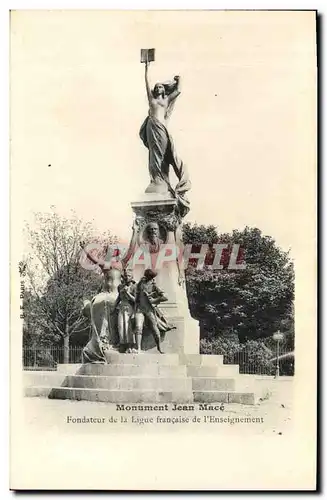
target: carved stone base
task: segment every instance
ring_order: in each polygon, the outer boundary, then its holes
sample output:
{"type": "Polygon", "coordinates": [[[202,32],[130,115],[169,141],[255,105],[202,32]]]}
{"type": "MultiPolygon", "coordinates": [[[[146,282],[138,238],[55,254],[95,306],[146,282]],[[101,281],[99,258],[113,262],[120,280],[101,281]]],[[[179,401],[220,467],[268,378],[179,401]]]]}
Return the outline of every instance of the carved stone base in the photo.
{"type": "MultiPolygon", "coordinates": [[[[182,315],[177,317],[169,317],[169,320],[176,328],[165,333],[161,339],[161,349],[166,354],[172,353],[185,354],[199,354],[199,329],[198,322],[189,316],[185,319],[182,315]]],[[[152,335],[146,331],[143,336],[142,343],[142,349],[148,353],[156,353],[158,352],[152,335]]]]}
{"type": "MultiPolygon", "coordinates": [[[[181,255],[183,250],[180,238],[180,231],[181,219],[178,213],[176,200],[168,193],[161,195],[157,193],[145,193],[140,200],[131,204],[137,223],[137,230],[136,245],[139,250],[138,258],[132,258],[131,264],[135,281],[139,281],[147,268],[151,268],[157,272],[156,282],[168,297],[168,301],[162,304],[160,308],[176,329],[167,332],[162,344],[163,351],[169,353],[185,353],[194,354],[199,353],[199,323],[191,317],[188,305],[181,255]],[[157,244],[152,243],[146,230],[153,225],[157,225],[157,244]],[[139,258],[142,248],[147,248],[143,256],[145,260],[139,258]]],[[[144,350],[156,352],[154,341],[148,336],[144,336],[144,350]]]]}

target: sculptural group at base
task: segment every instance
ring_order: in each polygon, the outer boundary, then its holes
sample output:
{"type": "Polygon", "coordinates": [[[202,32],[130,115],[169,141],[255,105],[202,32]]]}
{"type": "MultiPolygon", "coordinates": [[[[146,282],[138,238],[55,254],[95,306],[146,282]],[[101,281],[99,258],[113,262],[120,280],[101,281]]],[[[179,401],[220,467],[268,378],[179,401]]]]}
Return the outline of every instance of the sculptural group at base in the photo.
{"type": "Polygon", "coordinates": [[[166,295],[155,283],[156,274],[150,269],[146,270],[141,280],[137,283],[126,273],[122,274],[119,269],[112,268],[107,270],[103,269],[104,279],[104,291],[98,294],[90,301],[85,301],[83,312],[90,320],[91,328],[91,338],[83,350],[82,359],[84,363],[107,363],[109,358],[105,355],[114,350],[130,353],[141,353],[142,335],[146,332],[153,335],[158,352],[162,352],[160,345],[161,337],[165,332],[174,328],[166,319],[163,313],[157,308],[158,304],[167,301],[166,295]]]}

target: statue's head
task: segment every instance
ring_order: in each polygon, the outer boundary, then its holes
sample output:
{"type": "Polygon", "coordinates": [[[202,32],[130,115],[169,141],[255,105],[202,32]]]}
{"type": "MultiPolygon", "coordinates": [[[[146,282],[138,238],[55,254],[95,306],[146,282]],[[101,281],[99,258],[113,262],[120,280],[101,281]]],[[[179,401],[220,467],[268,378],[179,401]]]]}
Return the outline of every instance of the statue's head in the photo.
{"type": "Polygon", "coordinates": [[[156,83],[153,90],[153,96],[156,97],[162,96],[164,97],[166,92],[165,90],[165,86],[161,83],[156,83]]]}
{"type": "Polygon", "coordinates": [[[160,232],[158,223],[154,222],[152,222],[147,225],[147,232],[148,238],[151,243],[153,243],[155,242],[158,237],[159,239],[160,232]]]}
{"type": "Polygon", "coordinates": [[[122,275],[122,280],[124,284],[129,284],[133,282],[134,282],[133,275],[132,271],[130,270],[125,270],[122,275]]]}
{"type": "Polygon", "coordinates": [[[154,279],[157,275],[157,273],[151,269],[146,269],[144,272],[144,277],[146,281],[150,281],[154,279]]]}
{"type": "Polygon", "coordinates": [[[109,291],[109,292],[113,291],[118,288],[119,283],[120,285],[121,279],[121,271],[116,268],[112,267],[109,269],[104,269],[103,274],[103,287],[105,291],[109,291]]]}

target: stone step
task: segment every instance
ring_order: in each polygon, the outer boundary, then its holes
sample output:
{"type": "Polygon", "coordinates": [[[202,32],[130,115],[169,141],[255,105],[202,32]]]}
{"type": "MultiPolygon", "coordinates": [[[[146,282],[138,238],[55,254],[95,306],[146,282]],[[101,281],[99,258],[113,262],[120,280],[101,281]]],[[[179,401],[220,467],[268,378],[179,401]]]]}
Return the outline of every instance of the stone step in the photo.
{"type": "Polygon", "coordinates": [[[67,377],[65,373],[38,371],[35,372],[29,371],[23,373],[23,383],[25,387],[40,386],[48,387],[61,386],[64,382],[67,377]]]}
{"type": "Polygon", "coordinates": [[[119,364],[103,364],[99,363],[89,364],[58,364],[56,373],[64,373],[68,375],[83,374],[117,376],[152,376],[156,375],[163,376],[174,376],[209,377],[221,376],[225,378],[239,376],[239,365],[234,365],[220,364],[211,366],[197,365],[165,365],[154,363],[131,364],[131,363],[126,364],[123,362],[119,364]]]}
{"type": "Polygon", "coordinates": [[[24,387],[24,395],[27,397],[44,397],[48,398],[52,390],[52,386],[43,386],[39,385],[41,386],[28,386],[24,387]]]}
{"type": "MultiPolygon", "coordinates": [[[[158,376],[154,370],[153,376],[149,376],[149,373],[135,375],[132,370],[124,370],[125,373],[129,371],[132,375],[117,376],[112,374],[111,368],[122,367],[122,365],[90,365],[84,365],[86,373],[82,373],[82,369],[75,375],[67,375],[64,373],[41,371],[29,371],[23,372],[23,379],[24,387],[42,386],[43,387],[90,387],[99,388],[104,387],[116,389],[145,388],[162,388],[168,390],[181,387],[189,389],[191,383],[193,391],[226,391],[230,390],[239,393],[253,393],[255,388],[254,381],[250,376],[239,375],[235,378],[221,377],[186,377],[178,371],[181,367],[149,366],[149,368],[157,368],[161,372],[158,376]],[[131,379],[131,383],[126,381],[131,379]],[[111,379],[108,381],[103,379],[111,379]]],[[[123,368],[133,369],[138,367],[134,365],[127,365],[123,368]]]]}
{"type": "Polygon", "coordinates": [[[139,365],[135,364],[113,364],[109,365],[101,364],[88,364],[82,365],[80,369],[75,374],[95,375],[112,376],[132,376],[143,377],[141,376],[150,377],[156,376],[169,377],[186,377],[186,365],[176,365],[170,366],[152,363],[149,364],[143,364],[139,365]]]}
{"type": "Polygon", "coordinates": [[[83,366],[85,366],[80,363],[71,364],[66,363],[68,364],[57,364],[57,369],[56,371],[60,373],[70,374],[74,375],[73,374],[77,373],[79,369],[83,366]]]}
{"type": "Polygon", "coordinates": [[[25,396],[30,397],[47,397],[51,399],[62,399],[79,400],[94,401],[114,403],[138,403],[145,402],[152,403],[156,402],[177,403],[191,402],[208,403],[222,402],[225,403],[234,403],[250,405],[254,405],[256,401],[255,393],[242,393],[231,391],[193,391],[170,391],[140,390],[126,391],[118,390],[98,389],[59,387],[53,387],[36,386],[32,387],[25,387],[25,396]]]}
{"type": "Polygon", "coordinates": [[[192,381],[192,387],[193,391],[235,391],[235,379],[217,378],[195,377],[191,379],[192,381]]]}
{"type": "Polygon", "coordinates": [[[179,354],[180,364],[184,364],[188,366],[210,366],[215,367],[223,365],[223,355],[213,355],[191,354],[179,354]]]}
{"type": "Polygon", "coordinates": [[[193,377],[234,377],[240,374],[238,365],[229,365],[219,364],[211,366],[197,365],[165,365],[154,363],[131,364],[123,362],[119,364],[111,363],[112,364],[93,363],[88,363],[84,365],[80,364],[58,364],[56,373],[64,373],[67,375],[104,375],[125,376],[129,375],[134,376],[152,376],[157,375],[165,377],[177,377],[187,375],[193,377]]]}
{"type": "Polygon", "coordinates": [[[64,381],[64,386],[71,388],[80,388],[101,389],[129,391],[140,390],[176,391],[192,391],[192,379],[184,377],[173,378],[161,377],[157,376],[153,377],[130,377],[100,376],[78,375],[76,376],[67,376],[64,381]]]}
{"type": "Polygon", "coordinates": [[[217,402],[232,403],[236,403],[250,405],[254,405],[256,401],[255,394],[251,392],[245,392],[223,391],[218,391],[210,390],[206,391],[202,390],[203,391],[194,391],[194,401],[197,402],[210,403],[217,402]]]}
{"type": "Polygon", "coordinates": [[[56,387],[52,388],[39,386],[37,387],[25,387],[25,395],[31,397],[43,396],[52,399],[60,399],[81,400],[114,403],[141,403],[145,402],[152,403],[169,403],[173,402],[180,403],[189,403],[193,402],[193,394],[191,390],[187,391],[180,391],[176,390],[172,391],[146,390],[132,390],[134,391],[122,390],[94,389],[86,388],[56,387]]]}
{"type": "Polygon", "coordinates": [[[152,353],[148,354],[144,352],[137,354],[130,354],[114,352],[110,352],[105,355],[109,364],[122,364],[145,365],[153,364],[173,366],[179,365],[179,358],[178,354],[174,353],[166,354],[160,354],[152,353]]]}
{"type": "Polygon", "coordinates": [[[57,386],[76,388],[104,388],[112,390],[148,390],[152,389],[157,390],[192,390],[192,379],[185,377],[164,377],[156,375],[152,377],[118,376],[86,375],[82,374],[74,375],[69,375],[43,372],[39,373],[32,373],[24,374],[24,387],[38,386],[49,387],[59,387],[57,386]]]}
{"type": "Polygon", "coordinates": [[[191,377],[235,377],[239,376],[239,365],[222,365],[224,364],[216,366],[191,365],[187,366],[187,375],[191,377]]]}

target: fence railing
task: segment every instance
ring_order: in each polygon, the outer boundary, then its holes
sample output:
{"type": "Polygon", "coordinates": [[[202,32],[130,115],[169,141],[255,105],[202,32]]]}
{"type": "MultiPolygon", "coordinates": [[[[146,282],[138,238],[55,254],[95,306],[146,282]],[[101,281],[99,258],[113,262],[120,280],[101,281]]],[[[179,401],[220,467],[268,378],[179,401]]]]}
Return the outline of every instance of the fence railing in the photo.
{"type": "MultiPolygon", "coordinates": [[[[272,355],[262,359],[257,358],[253,354],[253,350],[248,352],[246,349],[230,355],[224,355],[224,364],[235,364],[239,365],[239,372],[242,374],[271,375],[275,375],[277,370],[277,362],[274,352],[272,355]]],[[[279,375],[290,376],[294,376],[294,354],[282,349],[279,354],[278,364],[279,366],[279,375]]]]}
{"type": "MultiPolygon", "coordinates": [[[[56,370],[56,365],[64,363],[65,355],[65,347],[51,346],[49,347],[23,347],[23,366],[25,370],[56,370]]],[[[82,353],[82,347],[74,347],[68,347],[68,357],[69,363],[81,363],[82,353]]]]}
{"type": "MultiPolygon", "coordinates": [[[[25,370],[56,370],[56,365],[64,363],[65,347],[52,346],[50,347],[23,347],[23,366],[25,370]]],[[[259,359],[253,356],[253,352],[243,350],[234,354],[224,355],[224,364],[235,364],[239,365],[239,370],[241,374],[276,375],[276,362],[273,358],[259,359]]],[[[287,356],[288,352],[281,349],[279,361],[279,375],[294,375],[294,355],[287,356]]],[[[69,347],[68,352],[69,363],[81,363],[82,353],[82,347],[69,347]]]]}

